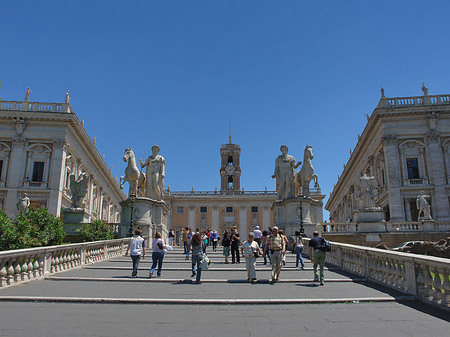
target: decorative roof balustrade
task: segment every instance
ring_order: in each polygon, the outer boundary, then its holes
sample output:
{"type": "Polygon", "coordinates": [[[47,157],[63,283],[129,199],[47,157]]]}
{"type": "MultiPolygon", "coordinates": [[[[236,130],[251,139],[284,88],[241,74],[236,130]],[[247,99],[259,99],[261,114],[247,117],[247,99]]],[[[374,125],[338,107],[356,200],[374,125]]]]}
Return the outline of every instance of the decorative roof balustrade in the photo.
{"type": "Polygon", "coordinates": [[[0,101],[0,110],[5,110],[18,111],[16,110],[25,111],[48,112],[65,113],[69,113],[73,112],[69,104],[70,103],[45,103],[37,102],[15,101],[0,101]]]}
{"type": "Polygon", "coordinates": [[[389,98],[385,97],[380,100],[379,107],[385,108],[410,107],[428,105],[445,105],[450,104],[450,94],[445,95],[441,95],[421,96],[405,97],[401,97],[389,98]]]}

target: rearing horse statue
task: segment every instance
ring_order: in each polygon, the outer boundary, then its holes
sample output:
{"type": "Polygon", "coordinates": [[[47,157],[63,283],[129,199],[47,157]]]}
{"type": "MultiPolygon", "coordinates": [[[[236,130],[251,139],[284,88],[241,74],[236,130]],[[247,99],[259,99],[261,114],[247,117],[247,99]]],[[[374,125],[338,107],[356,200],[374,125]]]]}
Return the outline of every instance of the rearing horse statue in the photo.
{"type": "Polygon", "coordinates": [[[129,182],[129,197],[134,196],[134,197],[141,196],[145,196],[145,178],[146,180],[145,174],[140,171],[137,166],[135,157],[134,153],[131,148],[126,148],[123,158],[123,162],[128,162],[128,166],[125,170],[125,177],[123,176],[120,177],[120,188],[123,189],[124,182],[129,182]]]}
{"type": "Polygon", "coordinates": [[[315,181],[314,187],[317,188],[319,187],[318,179],[318,175],[314,173],[314,169],[311,162],[313,158],[313,149],[311,145],[307,145],[304,151],[303,164],[301,170],[295,174],[295,195],[298,196],[302,195],[304,197],[308,199],[310,195],[309,186],[311,180],[315,181]]]}

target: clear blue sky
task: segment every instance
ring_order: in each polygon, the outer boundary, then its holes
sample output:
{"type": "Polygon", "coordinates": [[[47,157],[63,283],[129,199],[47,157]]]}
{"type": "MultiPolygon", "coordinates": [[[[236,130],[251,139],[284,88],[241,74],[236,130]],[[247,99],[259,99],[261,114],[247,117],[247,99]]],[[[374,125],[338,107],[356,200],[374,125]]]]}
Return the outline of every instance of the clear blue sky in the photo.
{"type": "Polygon", "coordinates": [[[132,146],[138,158],[147,158],[153,144],[159,144],[166,159],[166,183],[174,190],[212,190],[219,185],[219,147],[227,142],[230,122],[232,126],[233,141],[241,145],[242,186],[247,190],[275,189],[275,182],[271,177],[280,145],[287,144],[291,153],[300,161],[306,144],[313,145],[315,153],[314,164],[323,193],[328,195],[357,141],[357,133],[362,133],[366,120],[364,116],[377,106],[382,85],[388,97],[421,95],[421,81],[425,82],[431,94],[450,93],[450,19],[450,0],[406,1],[384,0],[312,1],[212,0],[168,1],[6,1],[1,4],[0,35],[0,96],[4,100],[22,100],[29,85],[32,90],[30,101],[63,102],[66,89],[71,92],[71,104],[80,119],[85,118],[85,128],[92,139],[96,135],[99,154],[106,152],[105,160],[108,166],[113,165],[113,176],[123,175],[125,167],[122,158],[125,147],[132,146]]]}

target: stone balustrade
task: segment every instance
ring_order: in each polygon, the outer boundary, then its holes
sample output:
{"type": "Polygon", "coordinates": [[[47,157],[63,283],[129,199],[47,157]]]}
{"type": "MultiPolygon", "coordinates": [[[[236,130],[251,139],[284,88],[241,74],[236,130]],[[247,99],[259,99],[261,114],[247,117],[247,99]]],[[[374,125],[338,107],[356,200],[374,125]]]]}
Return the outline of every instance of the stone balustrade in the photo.
{"type": "Polygon", "coordinates": [[[0,252],[0,287],[6,287],[25,282],[44,278],[46,275],[78,268],[86,264],[90,264],[109,259],[116,256],[120,256],[124,254],[129,242],[129,237],[124,239],[110,240],[55,246],[7,251],[0,252]]]}
{"type": "MultiPolygon", "coordinates": [[[[384,232],[431,232],[450,232],[450,222],[437,221],[419,222],[411,221],[409,222],[387,222],[381,223],[385,228],[384,232]]],[[[321,223],[320,225],[322,228],[323,232],[340,233],[350,233],[367,232],[360,226],[356,223],[348,222],[350,223],[321,223]]]]}
{"type": "Polygon", "coordinates": [[[450,259],[398,252],[384,250],[347,244],[337,243],[332,242],[332,252],[328,252],[326,259],[327,264],[337,267],[344,271],[366,279],[370,282],[376,283],[410,295],[414,295],[418,300],[441,307],[450,308],[450,259]]]}
{"type": "Polygon", "coordinates": [[[0,110],[17,110],[26,111],[49,112],[69,113],[72,112],[68,103],[46,103],[36,102],[14,101],[0,101],[0,110]]]}
{"type": "Polygon", "coordinates": [[[405,97],[387,98],[383,98],[380,103],[381,107],[408,107],[412,106],[433,105],[437,105],[450,104],[450,95],[432,95],[430,96],[421,96],[405,97]]]}

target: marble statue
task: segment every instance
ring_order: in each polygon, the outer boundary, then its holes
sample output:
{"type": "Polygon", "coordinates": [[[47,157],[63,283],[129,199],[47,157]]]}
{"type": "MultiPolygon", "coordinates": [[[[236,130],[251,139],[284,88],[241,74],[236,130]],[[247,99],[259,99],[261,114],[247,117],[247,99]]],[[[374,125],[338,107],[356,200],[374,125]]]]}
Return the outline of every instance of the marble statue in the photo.
{"type": "Polygon", "coordinates": [[[29,98],[31,93],[32,92],[30,88],[28,86],[26,93],[24,101],[27,102],[29,102],[29,98]]]}
{"type": "Polygon", "coordinates": [[[295,157],[288,155],[288,147],[285,145],[283,145],[279,148],[282,154],[277,157],[275,161],[275,169],[272,178],[276,178],[276,187],[278,198],[278,200],[282,200],[290,198],[295,197],[294,170],[302,163],[300,162],[296,163],[295,157]]]}
{"type": "Polygon", "coordinates": [[[430,199],[430,195],[425,195],[423,190],[419,194],[416,199],[416,204],[418,211],[418,221],[425,220],[432,220],[431,213],[431,209],[429,204],[426,199],[430,199]],[[423,213],[423,216],[420,215],[423,213]]]}
{"type": "Polygon", "coordinates": [[[84,199],[86,195],[88,188],[88,184],[89,178],[85,172],[82,172],[77,179],[73,173],[69,177],[71,197],[71,208],[84,208],[84,199]]]}
{"type": "Polygon", "coordinates": [[[311,180],[314,180],[314,187],[317,188],[319,187],[318,179],[318,175],[314,173],[314,169],[312,165],[313,153],[313,149],[311,145],[307,145],[304,151],[303,163],[302,167],[299,172],[295,173],[295,195],[297,196],[301,195],[306,198],[310,198],[310,194],[309,185],[311,180]]]}
{"type": "Polygon", "coordinates": [[[123,189],[124,182],[129,182],[129,191],[128,195],[131,197],[138,197],[145,196],[145,182],[146,178],[144,174],[138,168],[136,163],[136,159],[133,150],[130,148],[126,148],[123,158],[123,162],[128,162],[128,166],[125,170],[125,177],[123,176],[120,177],[120,188],[123,189]]]}
{"type": "Polygon", "coordinates": [[[19,214],[21,214],[25,212],[29,209],[30,204],[30,200],[27,194],[28,193],[23,193],[22,197],[18,199],[18,200],[16,204],[19,214]]]}
{"type": "Polygon", "coordinates": [[[360,202],[360,209],[362,210],[375,209],[379,209],[376,205],[376,199],[378,195],[377,191],[374,185],[375,177],[365,174],[360,177],[360,183],[357,189],[357,196],[360,202]]]}
{"type": "Polygon", "coordinates": [[[422,90],[424,94],[424,96],[428,96],[428,89],[425,85],[423,81],[422,83],[422,90]]]}
{"type": "Polygon", "coordinates": [[[158,155],[160,148],[157,144],[152,147],[152,155],[147,158],[144,163],[140,158],[139,160],[141,168],[146,167],[146,183],[145,196],[158,201],[162,200],[164,189],[165,165],[165,160],[163,156],[158,155]]]}
{"type": "Polygon", "coordinates": [[[70,98],[69,91],[66,92],[65,103],[69,103],[70,98]]]}
{"type": "Polygon", "coordinates": [[[383,87],[382,86],[380,92],[381,90],[381,97],[384,98],[385,96],[385,91],[383,87]]]}

